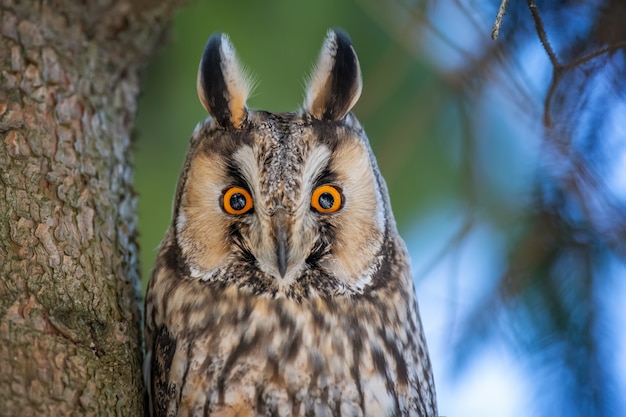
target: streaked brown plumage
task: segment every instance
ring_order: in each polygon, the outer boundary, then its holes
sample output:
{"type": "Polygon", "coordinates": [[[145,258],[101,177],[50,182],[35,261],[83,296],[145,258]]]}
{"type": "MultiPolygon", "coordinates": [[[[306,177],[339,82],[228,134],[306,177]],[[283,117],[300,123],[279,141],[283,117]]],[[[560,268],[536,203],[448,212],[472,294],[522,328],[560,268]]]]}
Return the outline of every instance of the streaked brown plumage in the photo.
{"type": "Polygon", "coordinates": [[[249,89],[226,35],[213,35],[207,44],[199,70],[198,83],[199,98],[211,116],[194,131],[176,194],[172,224],[162,244],[146,298],[146,378],[152,416],[437,416],[433,378],[417,306],[405,247],[396,230],[386,188],[362,128],[350,111],[361,93],[361,79],[358,60],[346,33],[330,30],[309,84],[304,107],[298,112],[276,114],[248,109],[245,104],[249,89]]]}

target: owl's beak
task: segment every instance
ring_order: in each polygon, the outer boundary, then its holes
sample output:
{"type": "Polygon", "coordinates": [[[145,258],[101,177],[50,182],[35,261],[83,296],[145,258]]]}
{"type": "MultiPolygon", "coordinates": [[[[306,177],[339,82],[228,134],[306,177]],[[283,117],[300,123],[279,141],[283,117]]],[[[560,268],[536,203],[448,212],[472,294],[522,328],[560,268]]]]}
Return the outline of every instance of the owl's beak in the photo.
{"type": "Polygon", "coordinates": [[[276,249],[278,270],[281,278],[284,278],[287,268],[289,257],[289,239],[287,223],[287,212],[283,209],[276,210],[274,221],[274,228],[276,239],[276,249]]]}
{"type": "Polygon", "coordinates": [[[277,263],[279,272],[282,278],[284,278],[287,269],[288,257],[288,247],[286,233],[283,237],[279,236],[277,240],[277,263]]]}

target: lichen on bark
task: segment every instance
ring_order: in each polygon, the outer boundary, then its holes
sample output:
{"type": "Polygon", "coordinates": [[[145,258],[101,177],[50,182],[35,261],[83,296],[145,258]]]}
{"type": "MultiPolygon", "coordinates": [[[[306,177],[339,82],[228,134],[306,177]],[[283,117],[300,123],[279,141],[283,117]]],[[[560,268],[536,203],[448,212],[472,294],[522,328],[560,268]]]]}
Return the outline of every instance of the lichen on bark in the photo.
{"type": "Polygon", "coordinates": [[[0,405],[0,415],[114,415],[127,416],[142,415],[141,348],[136,231],[136,197],[132,189],[130,137],[138,93],[138,74],[159,42],[162,31],[179,1],[146,0],[137,2],[113,0],[40,2],[36,1],[0,0],[0,405]]]}

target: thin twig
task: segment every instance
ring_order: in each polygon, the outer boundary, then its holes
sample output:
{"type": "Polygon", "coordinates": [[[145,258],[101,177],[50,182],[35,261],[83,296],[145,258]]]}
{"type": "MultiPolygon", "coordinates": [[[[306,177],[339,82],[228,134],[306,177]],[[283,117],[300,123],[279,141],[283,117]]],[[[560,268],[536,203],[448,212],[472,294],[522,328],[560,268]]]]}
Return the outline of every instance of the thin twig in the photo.
{"type": "Polygon", "coordinates": [[[550,60],[555,70],[561,67],[561,65],[558,60],[549,42],[545,31],[544,26],[538,11],[534,0],[527,0],[528,6],[530,10],[536,29],[538,35],[540,39],[541,43],[549,57],[550,60]]]}
{"type": "MultiPolygon", "coordinates": [[[[508,90],[508,95],[516,104],[520,109],[524,109],[524,114],[528,115],[527,109],[534,108],[534,104],[533,95],[535,98],[538,94],[532,94],[527,89],[532,85],[515,55],[511,53],[506,43],[499,43],[497,46],[492,48],[486,47],[483,55],[477,58],[472,57],[468,64],[465,77],[471,79],[475,78],[474,72],[480,72],[485,74],[485,78],[490,77],[496,78],[497,73],[489,62],[495,60],[502,68],[502,75],[507,78],[507,82],[502,83],[502,91],[508,90]]],[[[475,30],[481,34],[481,38],[486,34],[483,30],[482,22],[480,22],[464,0],[454,0],[455,5],[463,12],[465,17],[472,25],[475,30]]]]}
{"type": "Polygon", "coordinates": [[[553,71],[553,76],[550,84],[549,89],[544,101],[544,113],[543,120],[544,126],[549,127],[553,124],[552,123],[549,111],[553,95],[556,91],[557,87],[561,80],[562,76],[562,72],[555,68],[553,71]]]}
{"type": "Polygon", "coordinates": [[[502,0],[500,4],[491,34],[492,39],[495,40],[498,38],[504,15],[505,15],[509,0],[502,0]]]}
{"type": "Polygon", "coordinates": [[[531,13],[539,39],[550,60],[553,67],[553,77],[547,94],[544,103],[544,114],[543,121],[545,126],[549,126],[552,124],[549,111],[552,97],[563,75],[563,68],[550,44],[542,21],[538,11],[534,0],[526,0],[531,13]]]}
{"type": "Polygon", "coordinates": [[[616,49],[626,48],[626,41],[621,41],[614,44],[608,46],[590,54],[577,59],[574,61],[564,66],[563,69],[565,71],[569,70],[585,63],[591,60],[596,58],[601,55],[618,50],[616,49]]]}
{"type": "Polygon", "coordinates": [[[543,122],[545,126],[549,127],[552,123],[550,115],[550,107],[553,96],[561,80],[566,72],[598,57],[604,54],[626,47],[626,41],[621,41],[575,60],[565,65],[560,63],[549,42],[545,31],[544,26],[536,6],[534,0],[527,0],[528,5],[541,43],[545,50],[550,60],[553,67],[553,76],[544,103],[544,113],[543,122]]]}

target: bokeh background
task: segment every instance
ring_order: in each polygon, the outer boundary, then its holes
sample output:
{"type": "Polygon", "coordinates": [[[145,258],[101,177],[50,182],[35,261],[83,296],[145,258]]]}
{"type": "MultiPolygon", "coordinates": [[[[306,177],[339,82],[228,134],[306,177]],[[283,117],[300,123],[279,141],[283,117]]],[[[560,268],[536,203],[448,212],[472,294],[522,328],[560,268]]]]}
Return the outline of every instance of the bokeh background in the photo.
{"type": "Polygon", "coordinates": [[[366,129],[389,189],[396,219],[411,253],[418,297],[435,370],[440,416],[626,416],[626,66],[626,6],[618,0],[539,2],[533,13],[527,1],[511,1],[498,39],[493,41],[490,34],[500,1],[478,0],[408,1],[355,0],[269,1],[264,2],[191,0],[178,14],[159,51],[144,74],[135,143],[136,185],[138,192],[142,277],[147,283],[159,243],[171,220],[171,203],[189,139],[195,125],[207,116],[197,98],[195,84],[198,61],[209,34],[218,31],[229,33],[241,59],[258,82],[249,106],[274,111],[294,111],[303,101],[305,81],[329,27],[342,27],[350,33],[362,66],[364,91],[354,111],[366,129]]]}

